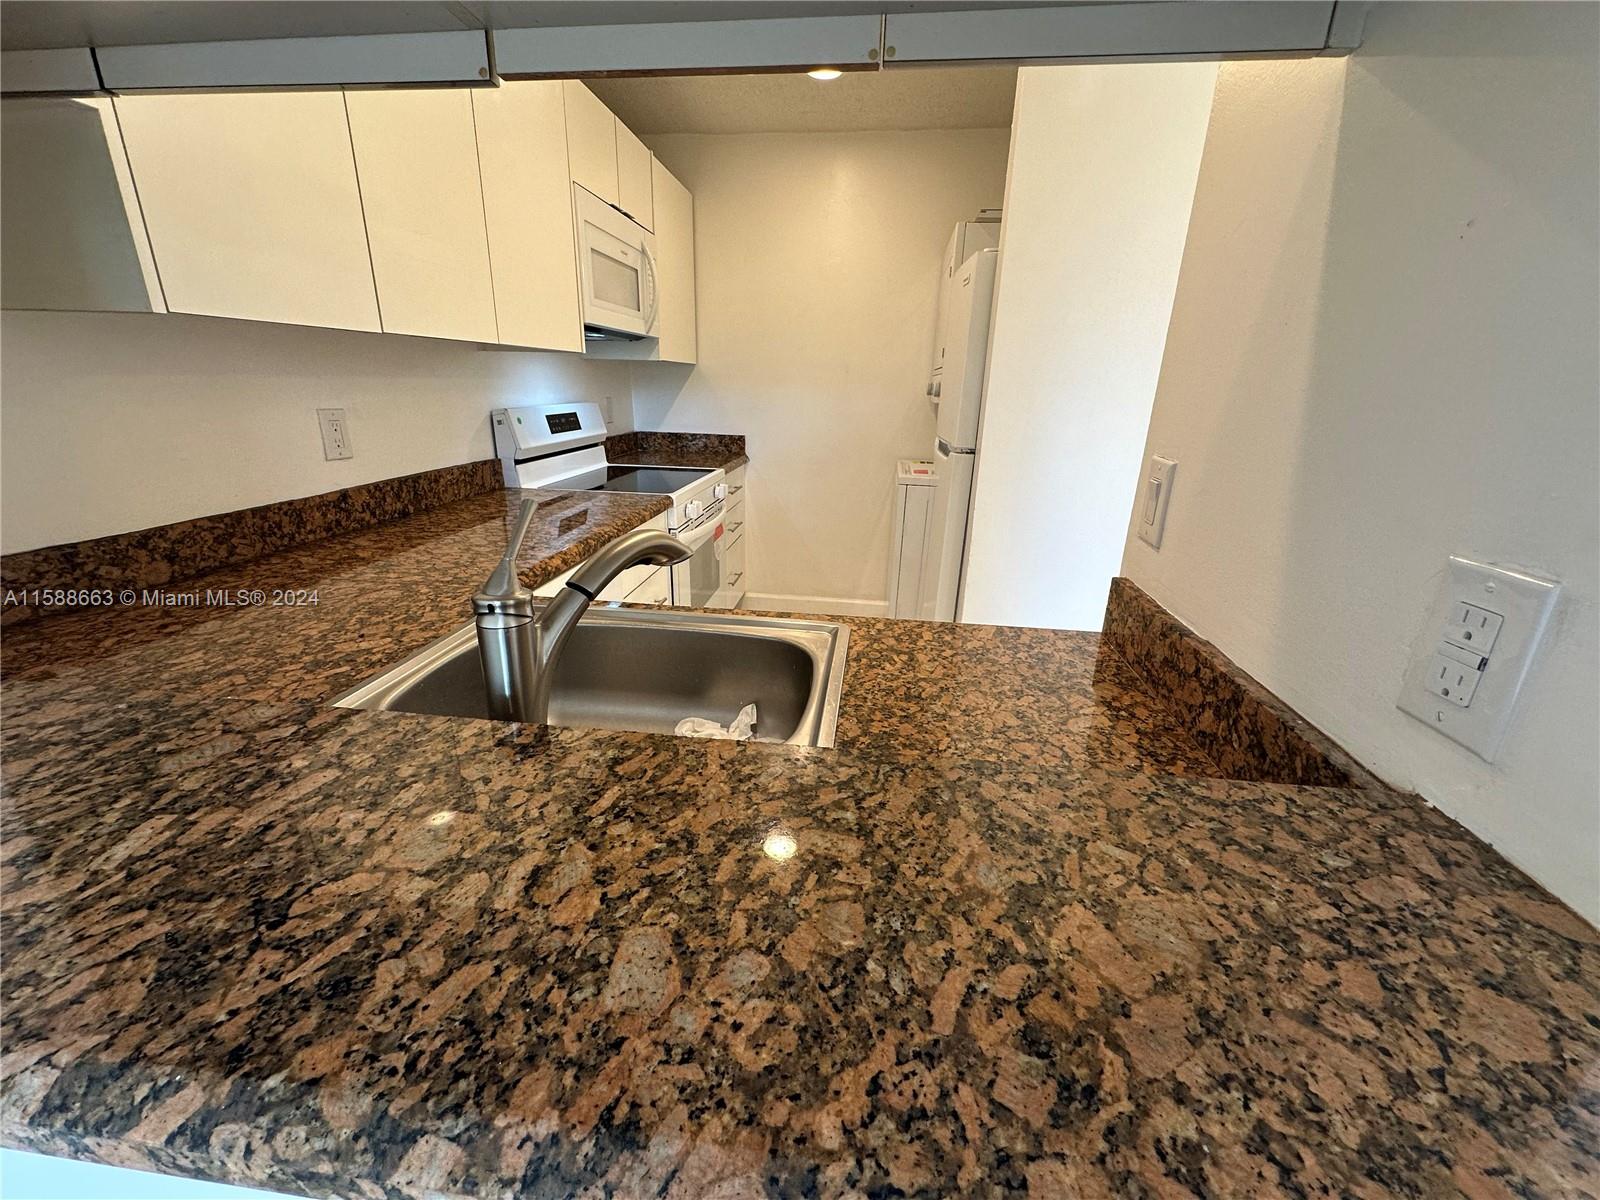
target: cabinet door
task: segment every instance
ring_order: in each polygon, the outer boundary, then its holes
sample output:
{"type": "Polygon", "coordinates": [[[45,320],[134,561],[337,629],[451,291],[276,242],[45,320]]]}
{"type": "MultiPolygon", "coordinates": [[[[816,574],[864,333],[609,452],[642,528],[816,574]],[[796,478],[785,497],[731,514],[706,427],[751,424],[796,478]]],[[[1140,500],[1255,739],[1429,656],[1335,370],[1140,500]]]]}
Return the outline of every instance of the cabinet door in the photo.
{"type": "Polygon", "coordinates": [[[471,96],[465,88],[352,90],[346,96],[383,331],[482,342],[498,340],[471,96]]]}
{"type": "Polygon", "coordinates": [[[618,120],[616,124],[617,159],[619,200],[616,205],[643,227],[653,231],[655,227],[653,211],[653,156],[645,144],[618,120]]]}
{"type": "Polygon", "coordinates": [[[142,94],[117,97],[115,104],[168,308],[175,312],[375,331],[380,324],[343,95],[337,90],[142,94]]]}
{"type": "Polygon", "coordinates": [[[165,308],[111,100],[106,97],[9,97],[0,102],[0,208],[4,213],[0,302],[7,308],[95,311],[161,311],[165,308]]]}
{"type": "Polygon", "coordinates": [[[631,604],[671,605],[671,591],[670,566],[655,567],[648,576],[625,597],[625,602],[631,604]]]}
{"type": "Polygon", "coordinates": [[[583,346],[573,214],[561,81],[509,81],[497,88],[472,91],[499,339],[504,344],[582,352],[583,346]]]}
{"type": "Polygon", "coordinates": [[[668,361],[695,363],[697,354],[695,287],[695,250],[693,200],[688,190],[657,161],[652,158],[661,311],[659,343],[659,358],[668,361]]]}
{"type": "Polygon", "coordinates": [[[617,137],[618,123],[609,109],[581,82],[574,80],[563,81],[567,143],[572,182],[579,184],[609,204],[620,204],[617,153],[617,137]]]}

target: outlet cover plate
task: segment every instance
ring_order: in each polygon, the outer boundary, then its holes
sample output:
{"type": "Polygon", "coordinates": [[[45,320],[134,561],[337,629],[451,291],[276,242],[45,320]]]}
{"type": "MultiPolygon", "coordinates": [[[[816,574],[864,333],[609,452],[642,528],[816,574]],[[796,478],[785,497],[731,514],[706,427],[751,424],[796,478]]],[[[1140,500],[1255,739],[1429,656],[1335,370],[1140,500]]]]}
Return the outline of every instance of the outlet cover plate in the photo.
{"type": "Polygon", "coordinates": [[[1452,556],[1407,672],[1397,704],[1400,709],[1491,763],[1495,759],[1535,652],[1549,622],[1561,585],[1519,570],[1452,556]],[[1428,673],[1456,620],[1463,602],[1503,618],[1481,676],[1465,707],[1443,699],[1427,688],[1428,673]]]}
{"type": "Polygon", "coordinates": [[[1136,502],[1138,536],[1154,549],[1160,549],[1168,506],[1177,464],[1174,460],[1158,455],[1151,455],[1148,460],[1141,487],[1136,502]]]}
{"type": "Polygon", "coordinates": [[[345,410],[341,408],[319,408],[317,411],[325,459],[329,461],[349,459],[353,457],[353,450],[350,439],[348,421],[345,410]]]}

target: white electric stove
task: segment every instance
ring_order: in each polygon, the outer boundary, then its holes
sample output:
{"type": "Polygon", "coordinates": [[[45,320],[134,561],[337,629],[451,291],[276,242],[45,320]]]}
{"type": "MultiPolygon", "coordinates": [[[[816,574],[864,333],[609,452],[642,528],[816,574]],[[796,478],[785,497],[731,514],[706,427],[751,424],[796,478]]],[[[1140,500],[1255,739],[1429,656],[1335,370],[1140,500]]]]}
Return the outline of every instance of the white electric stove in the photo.
{"type": "Polygon", "coordinates": [[[494,410],[492,418],[496,451],[507,487],[605,491],[663,495],[669,499],[668,530],[691,547],[691,558],[672,567],[672,604],[680,606],[716,606],[722,599],[722,510],[727,491],[722,469],[609,463],[603,445],[608,432],[597,404],[577,403],[494,410]]]}

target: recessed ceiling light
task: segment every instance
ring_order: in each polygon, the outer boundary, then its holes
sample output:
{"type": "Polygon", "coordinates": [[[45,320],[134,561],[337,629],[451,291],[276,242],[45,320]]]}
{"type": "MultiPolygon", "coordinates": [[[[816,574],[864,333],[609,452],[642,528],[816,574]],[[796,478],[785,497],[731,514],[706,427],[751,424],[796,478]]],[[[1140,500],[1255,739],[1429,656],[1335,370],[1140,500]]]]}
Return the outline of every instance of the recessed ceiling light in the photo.
{"type": "Polygon", "coordinates": [[[842,73],[839,69],[828,67],[819,67],[806,72],[810,77],[817,80],[827,81],[836,79],[840,77],[842,73]]]}

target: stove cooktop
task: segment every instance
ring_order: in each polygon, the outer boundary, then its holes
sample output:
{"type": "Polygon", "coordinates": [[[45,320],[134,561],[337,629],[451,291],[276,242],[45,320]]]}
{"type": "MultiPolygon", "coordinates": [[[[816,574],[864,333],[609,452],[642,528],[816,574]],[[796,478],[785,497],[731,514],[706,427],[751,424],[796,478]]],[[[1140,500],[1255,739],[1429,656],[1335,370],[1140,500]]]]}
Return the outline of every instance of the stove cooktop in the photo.
{"type": "Polygon", "coordinates": [[[590,470],[550,485],[578,490],[606,490],[618,492],[671,495],[711,473],[709,469],[695,468],[608,465],[590,470]]]}

